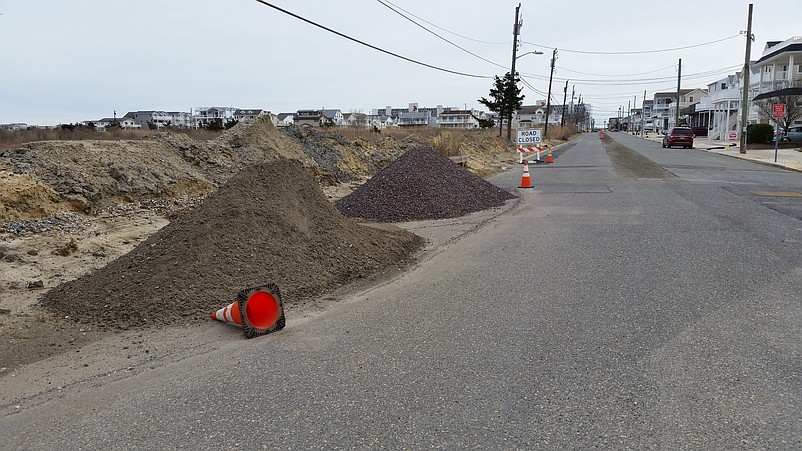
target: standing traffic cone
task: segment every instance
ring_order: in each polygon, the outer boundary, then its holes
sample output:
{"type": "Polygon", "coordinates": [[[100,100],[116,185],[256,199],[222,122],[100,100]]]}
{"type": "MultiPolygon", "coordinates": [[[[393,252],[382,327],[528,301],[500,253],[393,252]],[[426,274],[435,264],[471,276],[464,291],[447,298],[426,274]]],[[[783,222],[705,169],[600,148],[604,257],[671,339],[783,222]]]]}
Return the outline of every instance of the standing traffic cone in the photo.
{"type": "Polygon", "coordinates": [[[286,324],[280,290],[276,284],[271,284],[240,291],[237,296],[237,300],[211,314],[213,319],[241,326],[246,337],[251,338],[280,330],[284,328],[286,324]]]}
{"type": "Polygon", "coordinates": [[[525,159],[524,162],[524,166],[521,184],[518,188],[533,188],[532,184],[531,183],[529,171],[528,167],[528,163],[525,159]]]}
{"type": "Polygon", "coordinates": [[[549,146],[548,153],[546,160],[546,163],[553,163],[552,151],[550,147],[549,146]]]}

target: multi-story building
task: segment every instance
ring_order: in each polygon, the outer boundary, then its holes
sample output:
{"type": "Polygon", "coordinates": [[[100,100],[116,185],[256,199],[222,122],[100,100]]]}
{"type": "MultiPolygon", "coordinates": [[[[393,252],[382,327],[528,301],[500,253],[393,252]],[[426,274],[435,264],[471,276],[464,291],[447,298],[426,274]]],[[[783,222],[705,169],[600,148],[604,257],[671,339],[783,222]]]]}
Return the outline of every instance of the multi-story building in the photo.
{"type": "Polygon", "coordinates": [[[166,126],[178,128],[188,128],[192,126],[192,119],[189,113],[183,112],[178,112],[152,111],[139,111],[129,112],[120,120],[131,119],[137,126],[137,128],[148,129],[159,129],[166,126]]]}
{"type": "MultiPolygon", "coordinates": [[[[795,102],[794,108],[788,108],[794,110],[802,106],[802,36],[796,36],[781,42],[777,41],[767,42],[761,57],[754,65],[759,73],[755,84],[751,84],[750,98],[759,101],[768,101],[795,102]]],[[[756,108],[758,115],[762,116],[757,119],[762,122],[772,120],[765,111],[769,108],[756,108]]],[[[791,118],[791,123],[796,124],[802,123],[802,117],[797,118],[791,118]]]]}
{"type": "Polygon", "coordinates": [[[480,113],[478,111],[470,109],[456,109],[446,108],[438,115],[436,123],[439,128],[455,128],[468,129],[479,128],[480,126],[478,118],[480,113]]]}

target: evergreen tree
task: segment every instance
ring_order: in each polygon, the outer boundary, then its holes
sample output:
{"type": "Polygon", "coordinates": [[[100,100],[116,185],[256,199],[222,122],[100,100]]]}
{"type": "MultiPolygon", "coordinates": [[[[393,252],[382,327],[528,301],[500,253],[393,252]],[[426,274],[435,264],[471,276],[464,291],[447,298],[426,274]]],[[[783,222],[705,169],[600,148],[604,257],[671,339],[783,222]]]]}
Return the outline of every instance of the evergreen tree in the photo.
{"type": "Polygon", "coordinates": [[[490,99],[483,97],[477,100],[491,111],[499,114],[500,119],[499,124],[499,135],[500,137],[503,129],[503,124],[505,117],[509,122],[507,123],[511,124],[513,115],[522,105],[524,97],[521,93],[521,88],[517,85],[520,80],[516,72],[515,76],[508,72],[501,78],[495,75],[494,84],[489,93],[490,99]]]}

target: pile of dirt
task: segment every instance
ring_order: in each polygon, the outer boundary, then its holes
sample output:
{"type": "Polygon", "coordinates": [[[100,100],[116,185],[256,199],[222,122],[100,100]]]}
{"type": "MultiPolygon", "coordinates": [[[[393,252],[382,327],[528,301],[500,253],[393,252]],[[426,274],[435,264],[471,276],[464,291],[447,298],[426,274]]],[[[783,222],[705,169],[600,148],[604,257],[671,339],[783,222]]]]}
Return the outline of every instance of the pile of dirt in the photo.
{"type": "Polygon", "coordinates": [[[346,216],[381,222],[396,222],[451,218],[490,208],[503,206],[506,201],[515,197],[512,193],[503,190],[461,167],[431,148],[420,147],[406,152],[389,166],[381,171],[354,191],[336,202],[336,207],[346,216]]]}
{"type": "Polygon", "coordinates": [[[309,171],[293,160],[278,160],[246,168],[208,198],[200,206],[161,229],[129,253],[87,276],[62,284],[46,293],[41,302],[46,308],[79,321],[123,329],[148,325],[167,325],[208,318],[210,312],[224,305],[241,289],[270,282],[278,283],[288,303],[299,303],[332,290],[343,284],[377,273],[389,266],[403,266],[423,244],[422,238],[400,229],[388,231],[361,225],[342,216],[324,196],[309,171]]]}

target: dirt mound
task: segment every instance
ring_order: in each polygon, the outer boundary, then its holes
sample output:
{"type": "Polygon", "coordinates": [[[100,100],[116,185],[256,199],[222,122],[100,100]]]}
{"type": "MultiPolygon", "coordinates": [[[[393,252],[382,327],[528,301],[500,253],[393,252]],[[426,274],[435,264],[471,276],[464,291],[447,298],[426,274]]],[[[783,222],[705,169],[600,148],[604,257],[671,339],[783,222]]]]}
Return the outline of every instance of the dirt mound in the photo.
{"type": "Polygon", "coordinates": [[[188,163],[199,170],[210,180],[219,185],[224,183],[242,169],[253,164],[272,161],[280,158],[300,160],[305,167],[314,167],[315,163],[305,154],[304,149],[280,132],[266,116],[236,125],[216,139],[206,142],[199,142],[180,134],[164,133],[152,138],[156,141],[166,143],[188,163]]]}
{"type": "Polygon", "coordinates": [[[406,152],[388,167],[381,171],[354,191],[336,202],[336,207],[346,216],[382,222],[393,222],[452,218],[493,207],[499,207],[515,196],[468,171],[430,148],[420,147],[406,152]]]}
{"type": "Polygon", "coordinates": [[[206,199],[204,203],[167,225],[127,254],[86,276],[60,285],[46,293],[41,302],[47,308],[76,320],[111,327],[126,328],[147,325],[167,325],[207,319],[209,314],[226,303],[240,289],[274,281],[280,286],[288,303],[302,303],[308,298],[327,292],[343,284],[375,273],[390,265],[402,265],[423,243],[422,238],[402,230],[390,232],[360,225],[342,216],[325,198],[310,172],[297,161],[283,159],[246,168],[206,199]]]}
{"type": "Polygon", "coordinates": [[[353,181],[374,174],[388,165],[402,153],[402,149],[394,139],[387,139],[374,143],[362,138],[351,140],[336,132],[294,126],[282,129],[287,137],[301,146],[306,154],[330,176],[331,183],[343,183],[353,181]]]}
{"type": "Polygon", "coordinates": [[[49,186],[25,174],[4,173],[0,174],[0,225],[16,219],[26,220],[44,217],[50,214],[63,210],[80,210],[80,204],[71,202],[61,196],[49,186]]]}
{"type": "Polygon", "coordinates": [[[137,141],[52,141],[31,143],[22,148],[11,150],[4,153],[13,163],[15,172],[24,173],[45,183],[62,196],[79,199],[91,208],[107,205],[111,201],[130,202],[141,199],[181,197],[188,193],[209,192],[215,187],[199,170],[187,164],[167,144],[154,140],[137,141]]]}

